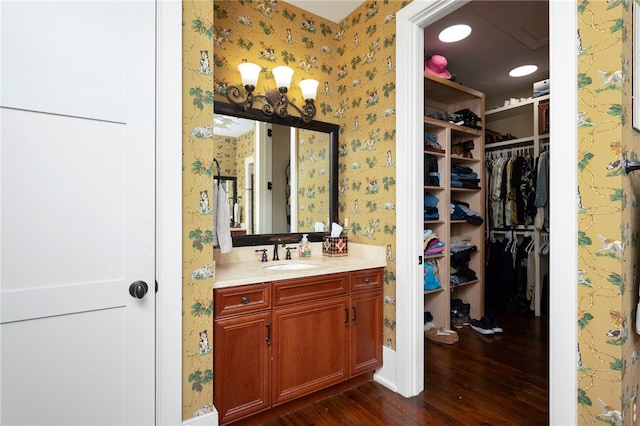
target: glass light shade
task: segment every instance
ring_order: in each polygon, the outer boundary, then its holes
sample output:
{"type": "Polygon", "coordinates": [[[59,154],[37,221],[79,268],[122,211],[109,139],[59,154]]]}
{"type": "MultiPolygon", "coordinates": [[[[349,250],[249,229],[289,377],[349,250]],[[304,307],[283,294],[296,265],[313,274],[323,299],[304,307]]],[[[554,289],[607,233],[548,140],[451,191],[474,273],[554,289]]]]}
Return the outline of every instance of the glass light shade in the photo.
{"type": "Polygon", "coordinates": [[[287,66],[278,66],[272,69],[272,73],[276,81],[276,86],[279,90],[279,88],[284,88],[289,89],[293,74],[293,69],[287,66]]]}
{"type": "Polygon", "coordinates": [[[306,79],[302,80],[298,83],[302,93],[304,101],[310,99],[315,100],[317,93],[317,88],[319,84],[319,81],[312,79],[306,79]]]}
{"type": "Polygon", "coordinates": [[[524,66],[520,66],[513,69],[509,72],[509,76],[514,77],[518,77],[525,76],[531,74],[537,70],[539,68],[535,65],[522,65],[524,66]]]}
{"type": "Polygon", "coordinates": [[[242,63],[237,66],[241,74],[242,81],[243,87],[248,85],[256,87],[261,69],[259,65],[251,63],[242,63]]]}
{"type": "Polygon", "coordinates": [[[471,27],[465,24],[462,24],[449,27],[440,32],[439,37],[440,41],[448,43],[459,41],[467,37],[471,32],[471,27]]]}

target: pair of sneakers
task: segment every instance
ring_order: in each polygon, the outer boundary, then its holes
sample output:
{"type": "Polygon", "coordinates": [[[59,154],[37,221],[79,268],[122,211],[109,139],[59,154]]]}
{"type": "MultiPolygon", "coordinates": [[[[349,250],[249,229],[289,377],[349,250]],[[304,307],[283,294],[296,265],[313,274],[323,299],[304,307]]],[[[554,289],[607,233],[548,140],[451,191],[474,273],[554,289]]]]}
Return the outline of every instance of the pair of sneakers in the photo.
{"type": "Polygon", "coordinates": [[[497,318],[492,315],[488,316],[483,316],[480,320],[474,319],[471,320],[471,328],[480,333],[485,335],[489,335],[504,332],[497,318]]]}

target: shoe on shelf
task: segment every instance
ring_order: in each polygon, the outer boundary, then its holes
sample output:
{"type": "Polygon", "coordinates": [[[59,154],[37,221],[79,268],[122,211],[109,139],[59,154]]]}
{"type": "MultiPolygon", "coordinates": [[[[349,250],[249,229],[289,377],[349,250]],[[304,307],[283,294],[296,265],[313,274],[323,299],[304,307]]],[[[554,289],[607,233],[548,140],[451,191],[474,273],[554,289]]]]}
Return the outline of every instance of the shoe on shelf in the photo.
{"type": "Polygon", "coordinates": [[[492,315],[491,315],[487,318],[489,318],[489,323],[494,333],[501,333],[503,332],[503,328],[502,328],[500,323],[496,317],[492,315]]]}
{"type": "Polygon", "coordinates": [[[459,341],[459,337],[456,331],[443,328],[435,328],[435,327],[428,330],[423,331],[426,338],[435,342],[446,344],[453,344],[459,341]]]}
{"type": "Polygon", "coordinates": [[[454,317],[452,317],[451,320],[451,325],[456,328],[460,329],[464,327],[464,323],[462,318],[454,317]]]}
{"type": "Polygon", "coordinates": [[[469,315],[470,314],[465,314],[464,316],[463,314],[462,320],[461,318],[463,326],[469,326],[471,323],[471,319],[469,315]]]}
{"type": "Polygon", "coordinates": [[[433,317],[430,311],[425,311],[424,314],[424,321],[425,323],[433,321],[433,317]]]}
{"type": "Polygon", "coordinates": [[[490,335],[495,333],[492,328],[487,317],[482,317],[481,320],[473,319],[471,319],[471,328],[480,333],[486,335],[490,335]]]}

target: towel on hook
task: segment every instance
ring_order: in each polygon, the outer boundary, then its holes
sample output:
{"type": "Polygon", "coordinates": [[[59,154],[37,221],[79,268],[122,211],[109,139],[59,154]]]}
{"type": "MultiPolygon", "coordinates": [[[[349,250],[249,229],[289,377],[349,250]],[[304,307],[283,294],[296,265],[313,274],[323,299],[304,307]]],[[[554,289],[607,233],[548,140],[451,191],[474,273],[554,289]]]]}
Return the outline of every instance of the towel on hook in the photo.
{"type": "Polygon", "coordinates": [[[216,216],[215,220],[216,224],[215,228],[221,253],[229,253],[232,249],[232,241],[230,227],[230,223],[231,217],[230,217],[228,201],[226,192],[223,186],[218,183],[217,188],[217,195],[216,216]]]}

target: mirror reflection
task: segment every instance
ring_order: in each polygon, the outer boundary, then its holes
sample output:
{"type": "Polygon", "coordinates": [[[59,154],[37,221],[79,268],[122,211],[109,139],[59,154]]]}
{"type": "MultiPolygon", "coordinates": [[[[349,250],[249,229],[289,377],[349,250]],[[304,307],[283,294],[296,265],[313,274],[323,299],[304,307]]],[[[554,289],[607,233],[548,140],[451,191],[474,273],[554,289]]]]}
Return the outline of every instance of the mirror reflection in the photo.
{"type": "MultiPolygon", "coordinates": [[[[337,216],[336,199],[332,199],[331,187],[335,180],[331,176],[338,164],[332,164],[332,144],[337,144],[337,131],[323,131],[237,117],[228,113],[220,113],[218,106],[214,115],[214,157],[218,160],[222,175],[234,178],[232,217],[232,236],[266,236],[302,233],[323,233],[329,231],[331,221],[337,216]]],[[[240,245],[234,237],[234,245],[240,245]]]]}
{"type": "MultiPolygon", "coordinates": [[[[239,228],[239,208],[237,194],[237,178],[234,176],[214,176],[214,185],[220,184],[226,195],[227,200],[226,207],[228,209],[230,220],[230,225],[232,229],[239,228]]],[[[201,209],[201,213],[203,213],[202,208],[201,209]]]]}

